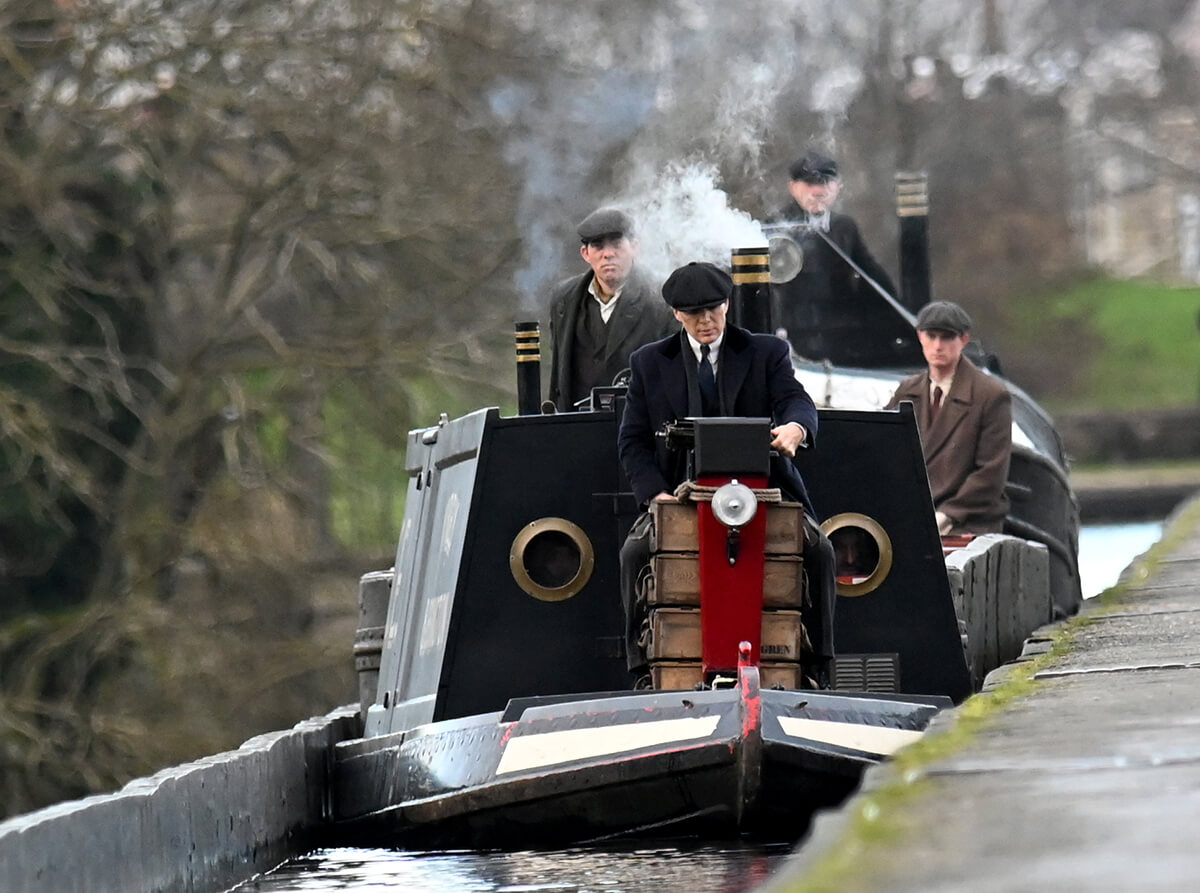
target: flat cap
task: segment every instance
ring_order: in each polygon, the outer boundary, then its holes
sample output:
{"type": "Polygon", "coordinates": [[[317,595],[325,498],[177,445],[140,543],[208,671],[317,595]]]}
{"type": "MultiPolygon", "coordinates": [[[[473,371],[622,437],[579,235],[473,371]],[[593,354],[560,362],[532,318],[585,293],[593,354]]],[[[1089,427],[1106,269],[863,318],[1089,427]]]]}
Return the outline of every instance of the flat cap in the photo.
{"type": "Polygon", "coordinates": [[[662,286],[662,295],[667,304],[677,311],[694,312],[718,306],[730,298],[733,284],[731,277],[717,266],[706,262],[692,262],[672,272],[662,286]]]}
{"type": "Polygon", "coordinates": [[[970,330],[972,323],[971,318],[965,310],[955,303],[944,301],[937,301],[926,305],[920,309],[917,317],[916,326],[919,331],[926,331],[930,330],[951,332],[956,335],[962,335],[970,330]]]}
{"type": "Polygon", "coordinates": [[[791,180],[817,184],[825,183],[838,178],[839,174],[837,162],[832,159],[814,151],[809,151],[792,163],[789,168],[789,173],[791,180]]]}
{"type": "Polygon", "coordinates": [[[629,236],[634,232],[634,224],[632,218],[626,213],[615,207],[601,207],[588,215],[577,225],[577,232],[582,242],[588,242],[608,235],[629,236]]]}

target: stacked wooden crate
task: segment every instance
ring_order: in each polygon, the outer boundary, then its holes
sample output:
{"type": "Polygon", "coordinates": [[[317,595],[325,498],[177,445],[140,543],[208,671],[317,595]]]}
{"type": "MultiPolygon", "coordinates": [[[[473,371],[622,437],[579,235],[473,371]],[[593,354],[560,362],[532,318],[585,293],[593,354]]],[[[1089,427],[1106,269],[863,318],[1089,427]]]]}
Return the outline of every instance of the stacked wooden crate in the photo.
{"type": "MultiPolygon", "coordinates": [[[[654,533],[651,539],[651,573],[645,584],[648,622],[647,655],[655,689],[690,689],[703,685],[697,511],[694,504],[653,502],[654,533]]],[[[799,611],[807,599],[802,558],[804,527],[803,506],[785,503],[759,506],[767,512],[760,674],[763,687],[802,688],[801,657],[810,648],[799,611]]]]}

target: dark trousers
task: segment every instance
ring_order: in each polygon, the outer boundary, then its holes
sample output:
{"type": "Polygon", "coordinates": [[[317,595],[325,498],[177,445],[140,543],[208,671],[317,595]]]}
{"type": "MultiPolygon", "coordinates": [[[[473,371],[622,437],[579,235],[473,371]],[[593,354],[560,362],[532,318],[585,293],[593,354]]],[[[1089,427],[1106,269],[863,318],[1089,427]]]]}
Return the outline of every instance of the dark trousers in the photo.
{"type": "Polygon", "coordinates": [[[652,516],[647,512],[642,512],[632,526],[620,551],[619,566],[620,591],[625,623],[625,644],[628,669],[636,676],[647,671],[647,660],[643,649],[639,643],[642,625],[647,615],[646,606],[640,603],[640,585],[642,578],[649,574],[650,536],[653,526],[652,516]]]}
{"type": "Polygon", "coordinates": [[[837,596],[835,575],[836,561],[834,549],[830,540],[810,516],[805,512],[805,546],[802,553],[809,590],[809,602],[802,610],[802,619],[809,634],[813,648],[812,662],[819,668],[830,669],[828,665],[835,655],[834,634],[835,613],[837,596]]]}
{"type": "MultiPolygon", "coordinates": [[[[829,539],[806,513],[805,518],[806,537],[802,554],[810,598],[800,613],[813,647],[813,653],[805,662],[826,670],[834,655],[834,620],[836,602],[835,559],[834,549],[829,539]]],[[[641,603],[640,592],[642,578],[647,575],[650,555],[650,537],[653,525],[652,515],[644,511],[634,522],[620,552],[620,592],[624,614],[627,667],[636,676],[646,671],[647,659],[639,642],[647,608],[641,603]]]]}

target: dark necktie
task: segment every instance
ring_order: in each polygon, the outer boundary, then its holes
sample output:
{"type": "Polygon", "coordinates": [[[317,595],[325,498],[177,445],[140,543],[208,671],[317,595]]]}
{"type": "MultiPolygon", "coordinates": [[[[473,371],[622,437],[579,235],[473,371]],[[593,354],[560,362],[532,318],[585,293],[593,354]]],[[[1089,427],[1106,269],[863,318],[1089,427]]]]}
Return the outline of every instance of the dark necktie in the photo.
{"type": "Polygon", "coordinates": [[[709,360],[710,348],[708,344],[702,344],[700,348],[700,360],[698,368],[698,382],[704,414],[709,415],[715,415],[718,411],[718,404],[716,383],[713,368],[709,360]]]}
{"type": "Polygon", "coordinates": [[[940,386],[935,386],[933,391],[932,402],[932,415],[935,416],[937,415],[941,405],[943,396],[943,392],[940,386]]]}

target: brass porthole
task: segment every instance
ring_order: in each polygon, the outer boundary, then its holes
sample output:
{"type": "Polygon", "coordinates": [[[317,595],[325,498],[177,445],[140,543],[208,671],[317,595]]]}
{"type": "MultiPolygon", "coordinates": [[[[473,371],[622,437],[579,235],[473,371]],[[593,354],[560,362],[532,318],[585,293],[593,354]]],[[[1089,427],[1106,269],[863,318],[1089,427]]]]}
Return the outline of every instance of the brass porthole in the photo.
{"type": "Polygon", "coordinates": [[[833,544],[836,562],[835,574],[838,595],[853,597],[865,595],[877,589],[886,579],[890,572],[893,560],[893,548],[889,535],[878,522],[863,513],[848,512],[829,517],[820,526],[833,544]]]}
{"type": "Polygon", "coordinates": [[[537,599],[549,602],[563,601],[574,596],[587,584],[594,568],[594,550],[589,538],[579,526],[563,518],[548,517],[536,520],[523,527],[513,541],[510,551],[510,567],[514,580],[523,591],[537,599]]]}

